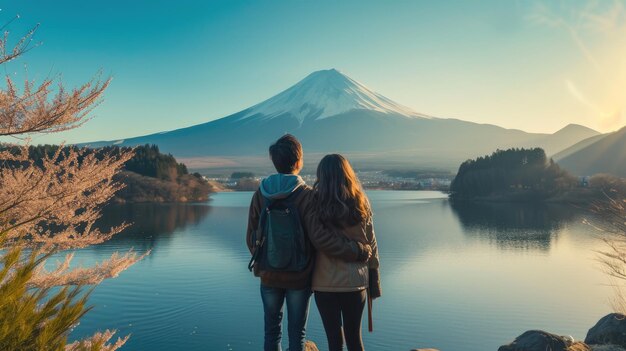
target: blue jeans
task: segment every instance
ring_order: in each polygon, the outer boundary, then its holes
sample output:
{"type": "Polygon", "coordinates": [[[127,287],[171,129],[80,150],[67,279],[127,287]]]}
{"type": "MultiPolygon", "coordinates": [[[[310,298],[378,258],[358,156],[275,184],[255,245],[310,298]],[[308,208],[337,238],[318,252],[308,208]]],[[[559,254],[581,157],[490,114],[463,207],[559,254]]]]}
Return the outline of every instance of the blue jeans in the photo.
{"type": "Polygon", "coordinates": [[[264,351],[281,351],[281,347],[283,308],[285,300],[287,304],[289,347],[289,351],[303,351],[304,347],[306,331],[306,326],[308,315],[311,292],[310,288],[299,290],[268,287],[261,284],[260,290],[264,309],[265,332],[264,343],[264,351]]]}

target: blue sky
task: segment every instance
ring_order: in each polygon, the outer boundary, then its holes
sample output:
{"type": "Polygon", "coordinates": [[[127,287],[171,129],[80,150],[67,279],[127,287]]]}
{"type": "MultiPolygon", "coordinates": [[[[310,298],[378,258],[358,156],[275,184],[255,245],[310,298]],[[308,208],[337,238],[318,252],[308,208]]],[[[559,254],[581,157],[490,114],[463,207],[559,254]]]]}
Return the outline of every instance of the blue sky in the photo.
{"type": "Polygon", "coordinates": [[[100,70],[114,78],[102,104],[94,111],[95,118],[79,129],[56,135],[35,138],[34,142],[75,142],[128,137],[184,127],[223,117],[273,96],[314,71],[334,67],[380,93],[418,111],[440,117],[450,117],[537,132],[553,132],[569,123],[577,123],[608,132],[626,123],[621,113],[626,90],[626,46],[624,42],[624,4],[619,1],[602,1],[591,4],[585,1],[310,1],[145,1],[25,1],[2,4],[0,15],[7,21],[18,13],[21,17],[7,28],[15,38],[35,23],[42,23],[35,38],[43,44],[5,67],[6,72],[23,80],[27,66],[29,78],[40,79],[50,76],[59,77],[70,86],[87,80],[100,70]]]}

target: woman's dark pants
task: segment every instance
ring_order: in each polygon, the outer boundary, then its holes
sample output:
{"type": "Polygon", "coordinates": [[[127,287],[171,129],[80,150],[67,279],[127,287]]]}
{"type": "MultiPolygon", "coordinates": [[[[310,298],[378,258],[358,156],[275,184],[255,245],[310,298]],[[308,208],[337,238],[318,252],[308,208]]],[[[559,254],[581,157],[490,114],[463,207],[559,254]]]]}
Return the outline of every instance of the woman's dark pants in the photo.
{"type": "Polygon", "coordinates": [[[351,292],[315,292],[315,299],[324,327],[327,337],[329,351],[339,351],[343,350],[343,342],[345,338],[348,351],[364,351],[361,335],[361,326],[362,316],[366,300],[366,290],[351,292]]]}

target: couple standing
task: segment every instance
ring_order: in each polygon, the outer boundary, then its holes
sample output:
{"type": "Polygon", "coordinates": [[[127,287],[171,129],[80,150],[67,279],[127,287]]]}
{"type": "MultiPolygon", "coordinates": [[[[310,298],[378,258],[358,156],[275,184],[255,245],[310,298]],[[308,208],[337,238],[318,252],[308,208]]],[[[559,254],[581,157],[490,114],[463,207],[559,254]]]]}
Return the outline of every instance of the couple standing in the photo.
{"type": "Polygon", "coordinates": [[[261,280],[261,294],[264,311],[265,334],[264,351],[281,351],[283,304],[287,304],[289,351],[302,351],[304,347],[310,297],[313,291],[328,340],[329,351],[343,350],[344,337],[349,351],[364,350],[361,335],[361,320],[366,301],[371,312],[371,300],[380,296],[379,263],[377,246],[372,223],[372,213],[369,202],[354,171],[346,159],[340,155],[327,155],[320,162],[317,169],[317,178],[313,187],[307,186],[298,174],[303,166],[302,146],[294,136],[286,134],[269,147],[269,154],[277,172],[262,181],[259,189],[254,194],[250,207],[247,234],[247,244],[253,256],[249,266],[261,280]]]}

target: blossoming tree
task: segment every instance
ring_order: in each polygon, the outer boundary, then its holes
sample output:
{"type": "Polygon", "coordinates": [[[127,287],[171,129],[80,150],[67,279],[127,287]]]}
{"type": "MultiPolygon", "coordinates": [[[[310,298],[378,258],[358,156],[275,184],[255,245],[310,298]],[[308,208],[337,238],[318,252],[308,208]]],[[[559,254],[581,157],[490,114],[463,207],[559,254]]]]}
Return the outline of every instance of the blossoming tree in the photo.
{"type": "MultiPolygon", "coordinates": [[[[27,81],[20,87],[7,75],[4,86],[0,87],[0,135],[4,141],[0,150],[0,265],[0,350],[116,350],[126,342],[127,337],[113,340],[114,331],[97,332],[91,337],[71,343],[67,341],[69,332],[89,309],[86,304],[89,293],[83,291],[85,285],[96,285],[105,279],[115,276],[145,256],[131,251],[121,254],[115,253],[110,258],[91,267],[71,267],[72,250],[104,242],[125,228],[128,223],[104,230],[95,225],[102,207],[121,186],[113,178],[133,152],[119,152],[100,156],[72,148],[62,148],[37,163],[29,157],[28,136],[39,133],[55,133],[79,127],[90,118],[90,112],[99,103],[111,80],[95,78],[81,86],[69,89],[54,79],[47,79],[41,82],[27,81]],[[54,269],[46,269],[46,263],[51,257],[63,253],[65,258],[54,269]]],[[[7,31],[0,39],[0,66],[16,59],[34,47],[33,40],[37,27],[35,27],[12,45],[7,31]]]]}

